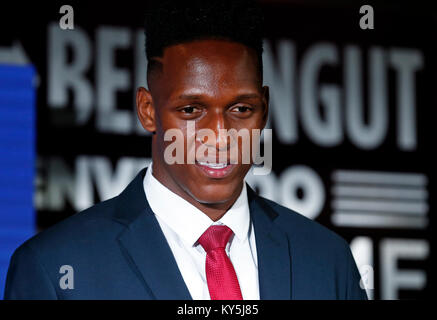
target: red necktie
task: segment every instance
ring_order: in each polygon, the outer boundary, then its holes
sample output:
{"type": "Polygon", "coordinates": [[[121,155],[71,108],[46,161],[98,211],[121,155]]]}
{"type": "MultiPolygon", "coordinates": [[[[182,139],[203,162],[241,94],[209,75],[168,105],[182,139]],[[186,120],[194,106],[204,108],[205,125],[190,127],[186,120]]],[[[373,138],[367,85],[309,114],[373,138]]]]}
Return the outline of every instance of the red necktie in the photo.
{"type": "Polygon", "coordinates": [[[206,276],[211,300],[242,300],[242,296],[236,273],[230,260],[225,251],[226,244],[228,243],[230,237],[233,233],[231,229],[223,225],[212,225],[201,236],[198,241],[207,253],[206,260],[206,276]]]}

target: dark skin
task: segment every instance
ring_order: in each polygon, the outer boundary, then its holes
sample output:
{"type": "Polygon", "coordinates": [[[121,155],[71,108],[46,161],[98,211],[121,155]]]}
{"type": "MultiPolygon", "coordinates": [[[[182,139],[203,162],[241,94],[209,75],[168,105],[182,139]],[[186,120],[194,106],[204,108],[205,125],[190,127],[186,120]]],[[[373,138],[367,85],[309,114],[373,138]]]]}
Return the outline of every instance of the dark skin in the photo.
{"type": "MultiPolygon", "coordinates": [[[[219,220],[233,204],[241,193],[245,176],[252,164],[242,164],[241,157],[242,148],[240,143],[238,164],[234,165],[230,173],[222,178],[212,178],[204,173],[197,164],[177,164],[169,165],[164,159],[164,150],[172,141],[163,141],[166,130],[173,128],[181,129],[186,139],[187,120],[195,121],[196,129],[209,128],[215,132],[217,139],[210,141],[206,139],[194,142],[197,149],[202,142],[210,148],[215,148],[218,156],[221,151],[229,155],[230,147],[219,133],[219,129],[255,129],[263,129],[266,123],[268,110],[268,87],[262,85],[262,81],[259,76],[256,54],[254,50],[239,43],[223,40],[199,40],[170,46],[164,49],[163,56],[155,58],[162,63],[162,67],[149,78],[149,90],[142,87],[138,88],[136,98],[138,116],[145,130],[155,133],[152,138],[153,176],[169,189],[202,211],[213,221],[219,220]]],[[[185,141],[185,152],[188,147],[185,141]]]]}

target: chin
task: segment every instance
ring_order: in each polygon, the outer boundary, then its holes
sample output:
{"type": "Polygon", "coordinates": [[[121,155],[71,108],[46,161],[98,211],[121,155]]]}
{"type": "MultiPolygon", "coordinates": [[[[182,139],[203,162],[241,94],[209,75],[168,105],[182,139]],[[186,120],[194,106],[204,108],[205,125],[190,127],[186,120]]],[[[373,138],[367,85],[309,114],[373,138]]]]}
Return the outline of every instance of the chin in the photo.
{"type": "Polygon", "coordinates": [[[190,192],[193,198],[200,203],[207,204],[215,204],[224,203],[235,197],[235,192],[241,192],[240,188],[238,188],[238,184],[234,186],[224,185],[219,185],[209,184],[205,186],[197,185],[191,188],[190,192]]]}

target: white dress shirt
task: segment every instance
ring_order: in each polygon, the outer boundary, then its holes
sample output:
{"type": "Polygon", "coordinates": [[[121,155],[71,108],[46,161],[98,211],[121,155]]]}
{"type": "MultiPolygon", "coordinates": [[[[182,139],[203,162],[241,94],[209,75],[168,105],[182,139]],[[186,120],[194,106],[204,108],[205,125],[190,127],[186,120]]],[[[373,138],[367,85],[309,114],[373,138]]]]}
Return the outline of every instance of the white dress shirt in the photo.
{"type": "Polygon", "coordinates": [[[150,164],[143,181],[144,189],[147,200],[158,221],[172,252],[184,281],[191,295],[194,300],[210,300],[205,269],[206,253],[201,245],[197,243],[198,238],[212,225],[223,224],[230,228],[235,233],[231,237],[226,247],[226,252],[235,268],[243,299],[248,300],[259,300],[258,270],[255,237],[251,221],[247,197],[247,192],[245,183],[239,198],[220,220],[214,222],[207,215],[160,183],[152,174],[152,164],[150,164]]]}

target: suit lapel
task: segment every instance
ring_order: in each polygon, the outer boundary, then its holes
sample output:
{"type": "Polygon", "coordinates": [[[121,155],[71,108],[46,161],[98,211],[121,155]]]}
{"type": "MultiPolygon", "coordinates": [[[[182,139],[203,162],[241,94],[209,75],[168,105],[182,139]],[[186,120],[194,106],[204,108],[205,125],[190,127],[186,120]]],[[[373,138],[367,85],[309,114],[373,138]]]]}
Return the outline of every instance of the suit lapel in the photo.
{"type": "Polygon", "coordinates": [[[147,202],[142,184],[145,171],[143,169],[119,197],[117,215],[116,219],[128,226],[119,236],[118,241],[130,266],[143,282],[146,289],[153,297],[160,300],[165,299],[176,299],[187,300],[192,298],[181,275],[174,257],[156,218],[147,202]]]}
{"type": "Polygon", "coordinates": [[[287,236],[273,221],[279,216],[247,185],[250,212],[255,232],[256,246],[258,261],[258,266],[260,297],[262,300],[287,299],[291,299],[291,274],[290,253],[289,244],[287,236]]]}

